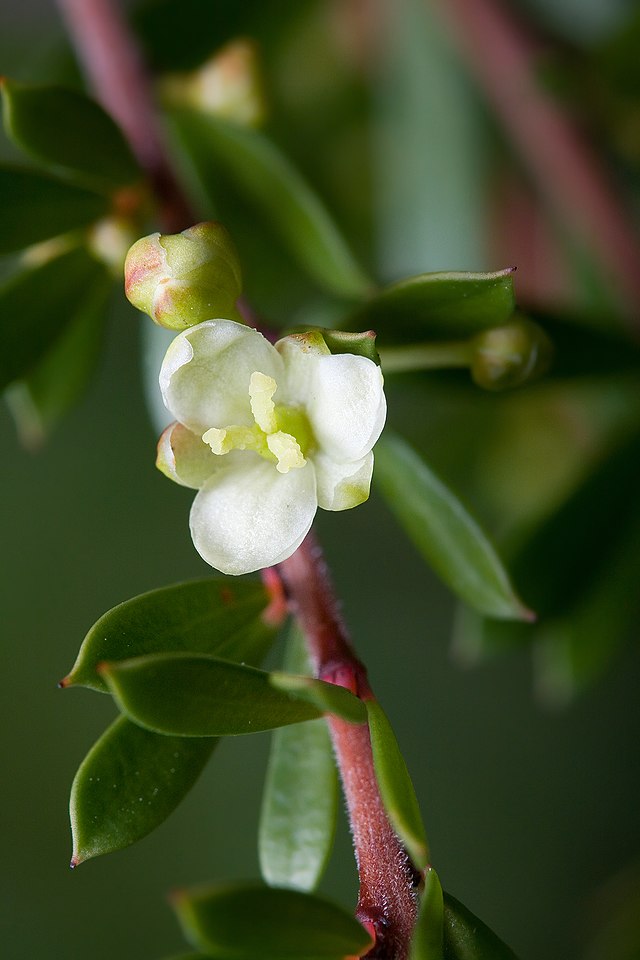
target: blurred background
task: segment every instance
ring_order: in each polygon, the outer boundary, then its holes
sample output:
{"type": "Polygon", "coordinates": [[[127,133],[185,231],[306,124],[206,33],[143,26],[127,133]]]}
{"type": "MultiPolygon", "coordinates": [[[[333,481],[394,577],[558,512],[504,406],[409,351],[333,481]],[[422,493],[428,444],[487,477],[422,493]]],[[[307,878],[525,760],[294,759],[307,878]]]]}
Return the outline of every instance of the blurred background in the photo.
{"type": "MultiPolygon", "coordinates": [[[[502,628],[462,612],[403,535],[378,495],[352,514],[319,516],[318,527],[357,647],[368,665],[372,685],[392,720],[416,785],[442,883],[527,960],[630,960],[640,957],[639,656],[633,643],[638,597],[637,435],[640,401],[635,357],[640,299],[636,233],[640,153],[640,6],[621,0],[525,0],[507,3],[435,0],[211,3],[161,1],[143,4],[136,24],[158,71],[194,69],[229,39],[249,35],[259,44],[268,113],[265,127],[323,197],[362,262],[381,282],[436,269],[491,270],[517,264],[517,299],[568,343],[557,372],[535,386],[503,395],[484,394],[461,375],[388,377],[390,418],[467,501],[515,563],[524,600],[548,610],[538,629],[502,628]]],[[[3,459],[0,519],[6,561],[0,583],[3,639],[0,939],[7,958],[153,960],[181,949],[181,937],[164,897],[175,886],[213,878],[257,876],[256,829],[268,744],[265,734],[225,742],[187,799],[166,824],[135,847],[69,871],[68,791],[77,765],[115,713],[109,699],[84,690],[58,691],[55,684],[68,670],[87,629],[108,608],[145,590],[208,573],[189,541],[187,518],[191,494],[169,483],[154,468],[156,434],[145,398],[144,358],[159,354],[153,330],[114,292],[100,365],[87,394],[36,450],[7,404],[0,411],[3,459]]],[[[273,325],[338,321],[348,308],[307,280],[250,205],[217,170],[196,172],[180,159],[201,216],[219,215],[239,244],[250,300],[273,325]]],[[[0,14],[1,73],[20,80],[79,82],[53,2],[5,6],[0,14]]],[[[346,904],[356,901],[356,877],[344,822],[323,890],[346,904]]]]}

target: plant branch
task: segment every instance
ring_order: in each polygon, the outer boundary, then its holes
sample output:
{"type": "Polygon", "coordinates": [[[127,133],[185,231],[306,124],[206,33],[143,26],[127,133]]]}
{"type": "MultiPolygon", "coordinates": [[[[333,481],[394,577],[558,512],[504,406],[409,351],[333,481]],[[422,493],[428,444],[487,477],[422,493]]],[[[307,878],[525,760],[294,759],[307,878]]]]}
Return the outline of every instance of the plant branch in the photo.
{"type": "Polygon", "coordinates": [[[535,50],[530,37],[510,13],[497,0],[435,0],[443,18],[449,22],[464,58],[549,207],[591,251],[608,279],[614,283],[629,321],[637,329],[638,306],[640,302],[640,254],[639,239],[627,217],[621,201],[594,151],[574,122],[543,89],[537,79],[535,50]]]}
{"type": "Polygon", "coordinates": [[[162,228],[168,232],[178,232],[190,226],[196,219],[176,179],[169,159],[149,77],[121,10],[113,0],[57,0],[79,58],[97,97],[122,129],[140,165],[148,176],[159,207],[159,217],[162,228]]]}
{"type": "MultiPolygon", "coordinates": [[[[417,911],[415,892],[419,876],[391,826],[382,803],[374,771],[368,725],[352,725],[333,717],[329,723],[347,800],[360,879],[357,917],[375,931],[376,943],[368,955],[373,960],[406,960],[417,911]]],[[[121,126],[150,181],[159,204],[163,228],[176,233],[195,219],[171,170],[147,74],[128,28],[113,0],[58,0],[80,57],[98,97],[121,126]]],[[[310,534],[293,556],[273,570],[264,571],[267,586],[277,598],[276,576],[284,585],[289,602],[305,634],[318,676],[347,688],[365,699],[373,697],[363,665],[357,658],[349,642],[321,551],[310,534]]],[[[243,312],[253,317],[245,303],[243,312]]]]}
{"type": "MultiPolygon", "coordinates": [[[[373,960],[405,960],[416,918],[416,888],[420,879],[403,846],[393,831],[381,800],[374,769],[368,726],[350,724],[337,718],[329,718],[329,726],[340,771],[349,815],[360,882],[357,915],[358,919],[375,930],[376,944],[367,956],[373,960]]],[[[277,566],[293,609],[305,634],[317,677],[347,688],[363,699],[373,699],[364,665],[356,656],[350,643],[320,548],[311,533],[293,556],[277,566]]]]}

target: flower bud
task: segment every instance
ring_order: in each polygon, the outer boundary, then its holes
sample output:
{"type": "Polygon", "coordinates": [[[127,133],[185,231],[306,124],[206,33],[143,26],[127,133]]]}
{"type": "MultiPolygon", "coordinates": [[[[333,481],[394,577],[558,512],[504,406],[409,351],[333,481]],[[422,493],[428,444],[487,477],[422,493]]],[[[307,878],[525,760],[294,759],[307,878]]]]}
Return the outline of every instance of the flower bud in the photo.
{"type": "Polygon", "coordinates": [[[538,378],[548,369],[552,358],[553,347],[545,332],[536,324],[529,320],[520,317],[505,325],[484,331],[473,339],[472,344],[471,375],[475,383],[482,388],[495,391],[517,387],[538,378]]]}
{"type": "Polygon", "coordinates": [[[182,330],[209,319],[219,318],[238,319],[236,302],[241,292],[241,272],[236,250],[225,228],[218,222],[202,222],[176,235],[162,235],[155,233],[136,242],[128,252],[125,263],[125,290],[127,298],[138,309],[148,314],[155,323],[174,330],[182,330]]]}
{"type": "Polygon", "coordinates": [[[162,79],[161,94],[168,106],[189,107],[248,126],[259,126],[263,121],[266,113],[262,79],[255,43],[246,39],[237,39],[227,44],[197,70],[187,74],[171,74],[162,79]]]}

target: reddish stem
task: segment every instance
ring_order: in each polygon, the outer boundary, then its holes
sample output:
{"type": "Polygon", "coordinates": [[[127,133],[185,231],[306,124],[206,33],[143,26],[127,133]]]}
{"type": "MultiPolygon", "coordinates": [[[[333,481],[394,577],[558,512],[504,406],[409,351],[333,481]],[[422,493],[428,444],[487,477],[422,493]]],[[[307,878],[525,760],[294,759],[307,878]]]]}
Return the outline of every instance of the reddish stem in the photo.
{"type": "Polygon", "coordinates": [[[531,38],[505,6],[495,0],[437,0],[443,17],[450,22],[456,39],[465,59],[539,190],[549,206],[587,247],[615,285],[626,307],[629,321],[637,329],[637,308],[640,301],[640,254],[637,236],[606,172],[592,148],[574,122],[543,89],[537,79],[535,50],[531,38]]]}
{"type": "Polygon", "coordinates": [[[111,0],[57,0],[85,72],[99,100],[120,126],[142,168],[148,176],[158,203],[161,226],[168,232],[177,232],[186,228],[196,220],[177,181],[168,157],[150,80],[127,24],[118,5],[111,0]]]}
{"type": "MultiPolygon", "coordinates": [[[[377,943],[367,956],[373,960],[402,960],[406,959],[416,916],[416,870],[392,828],[383,806],[375,774],[368,727],[364,725],[353,725],[337,718],[330,718],[329,726],[340,771],[349,815],[360,882],[357,916],[362,923],[373,925],[377,943]]],[[[278,566],[294,612],[305,634],[317,676],[347,688],[364,699],[373,699],[364,664],[355,656],[342,619],[322,553],[311,533],[294,555],[278,566]]]]}

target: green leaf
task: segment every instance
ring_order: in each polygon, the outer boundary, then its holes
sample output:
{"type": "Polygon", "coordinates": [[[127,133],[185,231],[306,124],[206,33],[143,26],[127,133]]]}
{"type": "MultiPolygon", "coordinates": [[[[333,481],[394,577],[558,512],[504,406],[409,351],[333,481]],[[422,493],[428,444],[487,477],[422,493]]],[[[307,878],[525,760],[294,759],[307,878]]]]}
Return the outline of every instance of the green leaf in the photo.
{"type": "Polygon", "coordinates": [[[287,246],[290,253],[319,285],[338,296],[358,299],[370,292],[371,284],[355,261],[338,229],[322,203],[296,169],[271,141],[257,131],[211,116],[185,110],[172,112],[179,134],[187,144],[202,137],[215,162],[219,162],[237,185],[262,212],[287,246]]]}
{"type": "Polygon", "coordinates": [[[148,834],[167,818],[194,784],[218,741],[214,738],[193,739],[161,736],[143,729],[121,716],[107,730],[91,749],[79,768],[72,786],[70,811],[73,839],[72,867],[93,857],[112,852],[132,844],[148,834]]]}
{"type": "Polygon", "coordinates": [[[418,917],[411,944],[409,956],[409,960],[443,960],[443,892],[438,876],[433,868],[429,867],[425,874],[425,886],[421,896],[418,917]]]}
{"type": "Polygon", "coordinates": [[[28,376],[56,341],[68,328],[78,308],[79,301],[86,296],[87,290],[104,290],[106,270],[82,248],[77,248],[14,276],[0,288],[0,390],[13,381],[28,376]]]}
{"type": "Polygon", "coordinates": [[[513,284],[513,268],[493,273],[478,273],[448,272],[428,273],[408,278],[384,288],[356,312],[349,325],[355,329],[374,328],[382,343],[402,343],[444,339],[449,340],[466,339],[486,329],[501,326],[509,320],[515,308],[513,284]]]}
{"type": "Polygon", "coordinates": [[[367,722],[367,712],[363,701],[346,689],[334,684],[304,676],[297,676],[280,672],[272,672],[270,676],[271,685],[278,690],[289,693],[301,700],[313,705],[324,713],[329,713],[356,724],[367,722]]]}
{"type": "Polygon", "coordinates": [[[22,249],[79,228],[86,227],[109,212],[108,198],[32,171],[5,166],[0,168],[0,207],[2,214],[0,233],[0,255],[22,249]]]}
{"type": "Polygon", "coordinates": [[[95,669],[101,661],[117,661],[154,653],[169,652],[214,653],[223,658],[243,660],[250,663],[260,662],[275,638],[278,625],[265,614],[270,597],[259,581],[216,579],[209,578],[160,588],[125,601],[104,614],[88,632],[70,674],[62,682],[63,686],[80,685],[107,693],[107,687],[95,669]]]}
{"type": "Polygon", "coordinates": [[[391,509],[413,542],[443,581],[463,600],[481,612],[496,618],[531,620],[532,615],[517,597],[497,553],[485,533],[456,497],[402,438],[387,430],[376,445],[375,478],[391,509]]]}
{"type": "Polygon", "coordinates": [[[374,766],[381,797],[390,821],[418,869],[425,869],[429,855],[426,834],[414,788],[408,770],[392,728],[380,704],[373,700],[367,700],[366,705],[368,715],[374,766]]]}
{"type": "Polygon", "coordinates": [[[122,712],[143,727],[168,735],[201,737],[250,734],[316,718],[322,715],[318,708],[274,688],[267,672],[205,655],[164,653],[104,664],[100,671],[122,712]]]}
{"type": "MultiPolygon", "coordinates": [[[[276,730],[273,735],[268,771],[262,803],[259,833],[259,853],[262,876],[269,885],[311,891],[317,886],[324,872],[333,844],[337,814],[338,780],[331,742],[326,722],[321,719],[276,730]]],[[[298,628],[293,628],[289,640],[285,665],[290,670],[308,673],[309,666],[303,638],[298,628]]]]}
{"type": "Polygon", "coordinates": [[[462,904],[446,892],[444,898],[444,960],[517,960],[516,956],[508,946],[501,940],[480,920],[475,916],[462,904]]]}
{"type": "Polygon", "coordinates": [[[6,133],[18,147],[56,172],[72,175],[89,186],[108,190],[134,182],[141,177],[139,168],[121,131],[108,114],[95,102],[82,93],[53,86],[31,86],[4,79],[1,86],[4,104],[3,118],[6,133]]]}
{"type": "Polygon", "coordinates": [[[203,887],[179,892],[172,901],[187,938],[196,948],[210,952],[215,957],[233,956],[239,960],[321,960],[341,960],[347,955],[361,956],[371,944],[369,935],[355,919],[340,907],[311,894],[248,884],[203,887]]]}
{"type": "MultiPolygon", "coordinates": [[[[161,735],[143,729],[122,716],[107,731],[91,750],[77,773],[72,791],[71,810],[75,863],[120,848],[136,841],[156,827],[174,808],[191,787],[218,740],[214,738],[179,738],[161,735]]],[[[139,617],[137,624],[142,630],[138,635],[126,626],[124,620],[103,618],[111,635],[102,638],[107,645],[112,644],[120,622],[124,633],[116,640],[125,645],[144,641],[144,618],[148,613],[150,626],[156,626],[161,613],[157,606],[148,607],[149,601],[159,596],[164,601],[176,600],[177,605],[193,602],[193,620],[185,623],[185,638],[189,641],[199,615],[200,623],[211,626],[207,600],[213,605],[223,597],[228,606],[233,606],[234,592],[226,596],[221,591],[225,582],[208,580],[155,591],[131,601],[139,617]]],[[[260,663],[271,641],[271,634],[266,626],[257,630],[249,628],[233,634],[233,653],[240,660],[260,663]]],[[[263,605],[266,596],[259,583],[241,582],[234,586],[243,598],[237,606],[246,610],[250,605],[250,588],[260,588],[260,599],[255,590],[253,600],[263,605]]],[[[86,650],[87,659],[82,668],[90,672],[92,658],[99,650],[86,650]]],[[[230,654],[230,643],[214,631],[213,635],[230,654]]],[[[170,621],[170,604],[164,613],[170,621]]],[[[237,623],[232,614],[228,622],[237,623]]]]}
{"type": "Polygon", "coordinates": [[[108,294],[112,286],[112,279],[106,274],[88,290],[78,290],[82,295],[75,308],[71,300],[68,304],[70,322],[42,358],[35,365],[24,380],[17,382],[9,388],[7,398],[23,442],[29,447],[36,447],[46,439],[64,416],[80,399],[88,387],[96,367],[102,346],[108,294]]]}

